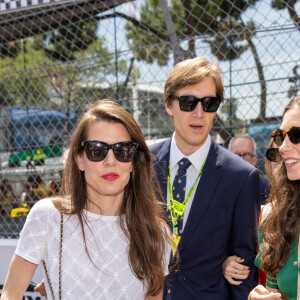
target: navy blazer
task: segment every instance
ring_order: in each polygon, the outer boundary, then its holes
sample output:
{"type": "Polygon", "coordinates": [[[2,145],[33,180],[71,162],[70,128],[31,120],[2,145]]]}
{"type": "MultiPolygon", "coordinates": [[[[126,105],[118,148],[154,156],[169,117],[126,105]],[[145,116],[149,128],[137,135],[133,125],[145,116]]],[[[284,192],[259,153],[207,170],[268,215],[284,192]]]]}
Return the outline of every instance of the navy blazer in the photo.
{"type": "MultiPolygon", "coordinates": [[[[258,284],[257,271],[254,265],[254,259],[256,255],[257,235],[257,227],[260,210],[259,189],[259,178],[257,169],[234,154],[212,141],[203,172],[197,187],[192,205],[178,248],[180,259],[178,271],[169,275],[166,289],[171,290],[171,300],[195,299],[226,300],[247,300],[249,292],[258,284]],[[239,286],[230,285],[223,276],[222,269],[222,264],[227,257],[234,254],[245,259],[244,264],[251,267],[250,276],[239,286]]],[[[171,138],[150,147],[153,157],[154,166],[163,195],[167,198],[167,180],[170,152],[171,138]]]]}

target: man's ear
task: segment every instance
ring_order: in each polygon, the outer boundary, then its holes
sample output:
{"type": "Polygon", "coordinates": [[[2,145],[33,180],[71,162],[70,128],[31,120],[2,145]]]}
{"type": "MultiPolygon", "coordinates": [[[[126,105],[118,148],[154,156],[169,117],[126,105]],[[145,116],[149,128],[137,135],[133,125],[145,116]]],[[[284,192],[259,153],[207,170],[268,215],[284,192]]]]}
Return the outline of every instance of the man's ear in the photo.
{"type": "Polygon", "coordinates": [[[169,115],[172,116],[173,116],[173,101],[171,102],[168,103],[170,104],[166,103],[165,104],[166,110],[169,115]]]}
{"type": "Polygon", "coordinates": [[[75,158],[77,166],[78,166],[79,170],[84,171],[83,155],[84,154],[77,154],[75,158]]]}

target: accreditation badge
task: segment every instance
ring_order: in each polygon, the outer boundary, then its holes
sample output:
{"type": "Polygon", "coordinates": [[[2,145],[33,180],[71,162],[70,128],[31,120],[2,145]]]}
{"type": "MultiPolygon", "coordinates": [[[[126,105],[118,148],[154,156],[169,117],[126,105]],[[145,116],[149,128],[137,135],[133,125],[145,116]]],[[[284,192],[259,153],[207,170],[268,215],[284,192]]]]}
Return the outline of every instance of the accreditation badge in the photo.
{"type": "Polygon", "coordinates": [[[176,235],[172,234],[171,237],[171,246],[173,257],[174,257],[176,251],[176,247],[177,248],[181,238],[181,236],[176,235]]]}
{"type": "MultiPolygon", "coordinates": [[[[184,213],[186,206],[183,204],[175,200],[173,200],[172,203],[172,207],[174,211],[177,215],[182,216],[184,213]]],[[[170,207],[169,208],[170,210],[170,207]]]]}

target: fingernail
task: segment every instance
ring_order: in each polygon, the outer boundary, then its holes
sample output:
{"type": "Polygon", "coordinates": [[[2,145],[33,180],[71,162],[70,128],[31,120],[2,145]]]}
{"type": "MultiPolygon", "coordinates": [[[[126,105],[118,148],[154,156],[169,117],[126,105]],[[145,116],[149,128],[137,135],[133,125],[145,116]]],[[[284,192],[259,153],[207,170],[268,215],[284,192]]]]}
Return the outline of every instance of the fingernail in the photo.
{"type": "Polygon", "coordinates": [[[242,283],[244,282],[240,282],[240,285],[244,284],[242,283]]]}

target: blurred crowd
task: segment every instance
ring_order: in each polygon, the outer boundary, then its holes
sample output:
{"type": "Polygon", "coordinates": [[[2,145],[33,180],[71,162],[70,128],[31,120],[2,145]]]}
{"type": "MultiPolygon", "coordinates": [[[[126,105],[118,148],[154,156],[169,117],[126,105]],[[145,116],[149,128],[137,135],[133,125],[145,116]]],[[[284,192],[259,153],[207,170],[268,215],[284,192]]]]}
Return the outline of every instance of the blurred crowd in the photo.
{"type": "MultiPolygon", "coordinates": [[[[0,184],[0,212],[1,216],[14,216],[13,211],[21,208],[25,208],[29,210],[38,200],[54,195],[58,193],[60,188],[60,182],[54,180],[50,180],[45,182],[40,174],[30,174],[27,179],[27,180],[23,185],[23,190],[21,195],[17,195],[14,190],[13,185],[8,179],[3,179],[0,184]]],[[[26,209],[25,212],[29,212],[26,209]]]]}

